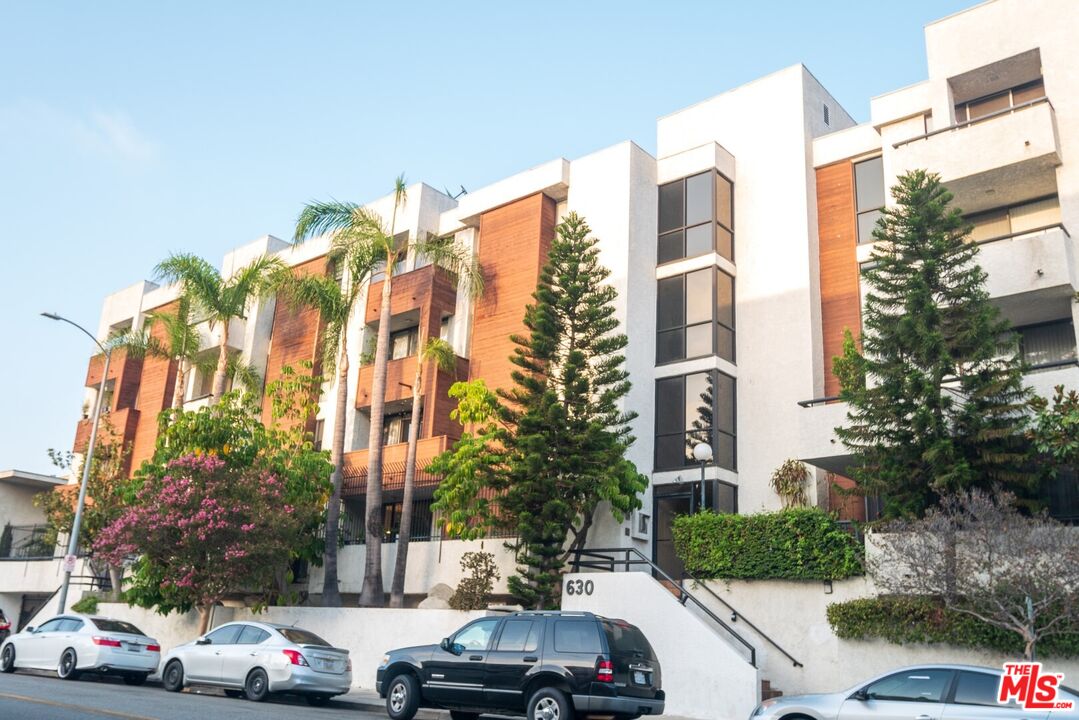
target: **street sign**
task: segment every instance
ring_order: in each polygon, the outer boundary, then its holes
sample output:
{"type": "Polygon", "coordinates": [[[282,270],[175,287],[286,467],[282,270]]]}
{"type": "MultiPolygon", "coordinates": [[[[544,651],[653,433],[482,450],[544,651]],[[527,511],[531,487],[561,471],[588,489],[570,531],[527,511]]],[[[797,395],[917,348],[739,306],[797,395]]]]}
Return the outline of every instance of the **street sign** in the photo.
{"type": "Polygon", "coordinates": [[[64,556],[63,565],[63,571],[66,573],[73,573],[75,568],[76,558],[76,554],[68,554],[64,556]]]}

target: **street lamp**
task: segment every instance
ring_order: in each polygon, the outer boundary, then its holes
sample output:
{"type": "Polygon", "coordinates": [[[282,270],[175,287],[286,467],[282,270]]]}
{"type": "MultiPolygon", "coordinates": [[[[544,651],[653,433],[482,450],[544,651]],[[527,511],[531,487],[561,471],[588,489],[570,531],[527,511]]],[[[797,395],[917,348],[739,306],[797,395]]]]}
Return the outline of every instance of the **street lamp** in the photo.
{"type": "Polygon", "coordinates": [[[65,562],[64,574],[58,602],[58,612],[62,614],[65,609],[73,566],[68,564],[67,558],[77,555],[77,551],[88,481],[95,448],[97,431],[112,350],[98,341],[95,336],[76,323],[55,313],[42,312],[41,316],[54,320],[65,322],[75,327],[91,338],[104,354],[105,358],[101,382],[95,402],[88,448],[83,467],[80,489],[65,562]]]}
{"type": "Polygon", "coordinates": [[[695,445],[692,452],[695,459],[700,463],[701,469],[700,506],[700,511],[703,511],[705,504],[705,468],[707,463],[712,459],[713,453],[711,446],[707,442],[702,442],[695,445]]]}

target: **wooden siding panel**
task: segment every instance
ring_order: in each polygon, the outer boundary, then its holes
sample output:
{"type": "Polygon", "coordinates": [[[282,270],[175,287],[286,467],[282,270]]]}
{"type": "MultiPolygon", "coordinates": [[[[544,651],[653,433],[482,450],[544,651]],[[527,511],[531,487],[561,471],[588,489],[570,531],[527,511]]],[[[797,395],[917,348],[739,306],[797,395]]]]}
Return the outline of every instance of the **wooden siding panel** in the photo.
{"type": "Polygon", "coordinates": [[[858,339],[861,329],[859,270],[856,253],[857,242],[852,163],[845,161],[817,169],[816,174],[819,242],[819,257],[824,379],[824,393],[829,396],[839,394],[839,383],[832,373],[832,358],[842,353],[844,330],[849,328],[858,339]]]}
{"type": "MultiPolygon", "coordinates": [[[[138,411],[138,419],[133,438],[131,461],[131,467],[134,471],[146,460],[152,457],[155,448],[158,426],[158,416],[162,410],[171,407],[177,367],[176,360],[147,356],[143,361],[138,386],[138,394],[135,406],[138,411]]],[[[161,323],[156,323],[151,331],[153,336],[163,340],[165,336],[165,330],[161,323]]],[[[154,309],[159,312],[171,313],[176,311],[176,302],[154,309]]]]}

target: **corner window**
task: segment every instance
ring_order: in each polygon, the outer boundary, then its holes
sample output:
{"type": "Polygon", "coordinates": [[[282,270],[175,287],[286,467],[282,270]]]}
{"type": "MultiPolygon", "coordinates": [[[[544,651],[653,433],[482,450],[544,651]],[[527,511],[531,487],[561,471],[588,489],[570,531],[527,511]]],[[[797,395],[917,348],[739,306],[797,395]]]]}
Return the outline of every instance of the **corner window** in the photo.
{"type": "Polygon", "coordinates": [[[736,415],[735,378],[717,371],[709,371],[656,380],[655,448],[655,470],[670,470],[697,466],[692,454],[694,446],[705,441],[713,447],[713,465],[736,471],[736,415]]]}
{"type": "Polygon", "coordinates": [[[885,198],[882,157],[877,157],[854,164],[858,243],[873,242],[872,234],[882,214],[885,198]]]}
{"type": "Polygon", "coordinates": [[[714,267],[657,280],[657,365],[692,358],[716,355],[734,363],[734,278],[725,272],[714,267]]]}
{"type": "Polygon", "coordinates": [[[733,262],[733,184],[718,172],[708,171],[659,186],[658,263],[662,264],[685,258],[715,252],[733,262]]]}

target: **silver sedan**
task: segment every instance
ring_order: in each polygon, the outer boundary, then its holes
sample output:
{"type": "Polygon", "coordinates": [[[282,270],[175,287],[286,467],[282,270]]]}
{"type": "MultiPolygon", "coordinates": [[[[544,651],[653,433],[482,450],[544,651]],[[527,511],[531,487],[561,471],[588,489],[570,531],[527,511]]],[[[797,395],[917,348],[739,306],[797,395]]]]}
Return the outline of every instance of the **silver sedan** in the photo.
{"type": "Polygon", "coordinates": [[[172,649],[165,658],[162,673],[162,683],[166,690],[177,692],[189,685],[221,686],[227,695],[257,701],[265,700],[272,692],[303,695],[311,705],[322,705],[332,697],[349,691],[352,679],[348,650],[334,647],[315,634],[297,627],[258,622],[233,622],[221,626],[194,641],[172,649]]]}
{"type": "Polygon", "coordinates": [[[1061,691],[1059,699],[1075,701],[1076,711],[1024,710],[1015,703],[1001,704],[996,701],[1002,670],[975,666],[939,664],[893,670],[838,693],[788,696],[766,700],[757,707],[750,720],[1044,720],[1051,718],[1079,718],[1079,700],[1073,691],[1061,691]]]}

